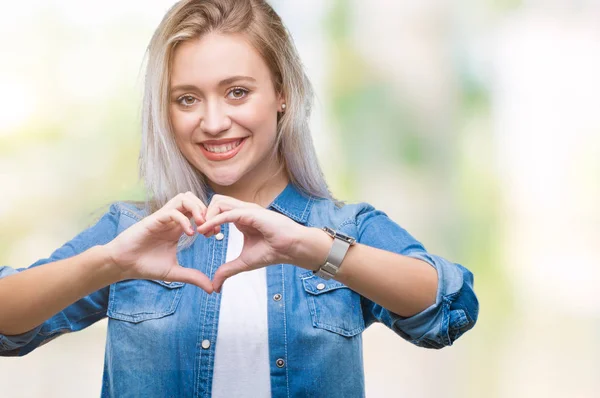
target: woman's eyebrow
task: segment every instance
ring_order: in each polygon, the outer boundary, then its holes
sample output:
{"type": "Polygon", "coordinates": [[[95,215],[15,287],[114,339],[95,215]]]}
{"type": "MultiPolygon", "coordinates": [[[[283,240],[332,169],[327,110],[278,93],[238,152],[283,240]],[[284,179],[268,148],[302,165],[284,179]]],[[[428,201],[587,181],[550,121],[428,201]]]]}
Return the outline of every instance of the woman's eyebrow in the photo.
{"type": "Polygon", "coordinates": [[[237,75],[225,79],[220,81],[218,85],[218,86],[222,86],[230,84],[235,82],[238,81],[244,80],[256,83],[256,79],[252,77],[248,76],[237,75]]]}
{"type": "MultiPolygon", "coordinates": [[[[222,80],[218,83],[218,87],[220,87],[231,84],[238,81],[246,81],[254,83],[258,82],[255,78],[248,76],[236,75],[222,80]]],[[[201,91],[197,86],[190,84],[182,84],[180,85],[176,85],[171,87],[171,92],[184,91],[201,91]]]]}
{"type": "Polygon", "coordinates": [[[199,91],[197,87],[194,85],[187,84],[184,84],[180,85],[172,86],[170,89],[171,92],[186,91],[199,91]]]}

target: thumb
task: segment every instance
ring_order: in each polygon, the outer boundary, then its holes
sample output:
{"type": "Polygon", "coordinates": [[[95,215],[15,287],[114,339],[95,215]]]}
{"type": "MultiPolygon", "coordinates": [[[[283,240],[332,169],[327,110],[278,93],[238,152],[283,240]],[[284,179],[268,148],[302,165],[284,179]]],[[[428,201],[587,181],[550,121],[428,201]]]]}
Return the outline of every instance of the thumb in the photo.
{"type": "Polygon", "coordinates": [[[212,285],[215,292],[220,293],[223,284],[226,279],[237,274],[245,271],[250,269],[246,263],[244,263],[239,257],[229,262],[222,265],[217,269],[213,278],[212,285]]]}
{"type": "Polygon", "coordinates": [[[165,279],[167,281],[171,281],[182,282],[192,284],[198,286],[209,294],[212,294],[214,290],[211,282],[209,278],[203,273],[198,270],[192,268],[188,268],[178,265],[172,268],[171,268],[165,279]]]}

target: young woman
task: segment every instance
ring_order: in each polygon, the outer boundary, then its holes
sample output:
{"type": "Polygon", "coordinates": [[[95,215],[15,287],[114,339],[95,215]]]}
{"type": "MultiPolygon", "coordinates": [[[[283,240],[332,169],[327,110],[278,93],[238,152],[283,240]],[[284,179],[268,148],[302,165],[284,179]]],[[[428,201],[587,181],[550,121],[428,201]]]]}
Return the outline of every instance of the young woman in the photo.
{"type": "Polygon", "coordinates": [[[182,0],[170,9],[157,29],[149,46],[143,113],[143,138],[139,169],[149,192],[145,203],[116,202],[96,224],[27,269],[0,268],[0,355],[22,356],[62,334],[82,329],[105,317],[109,317],[102,396],[121,397],[268,397],[352,397],[364,395],[361,333],[373,322],[382,322],[401,337],[421,347],[438,348],[449,345],[477,322],[478,306],[470,271],[431,253],[389,217],[367,203],[345,204],[332,198],[319,167],[308,126],[312,92],[293,43],[279,17],[264,0],[182,0]]]}

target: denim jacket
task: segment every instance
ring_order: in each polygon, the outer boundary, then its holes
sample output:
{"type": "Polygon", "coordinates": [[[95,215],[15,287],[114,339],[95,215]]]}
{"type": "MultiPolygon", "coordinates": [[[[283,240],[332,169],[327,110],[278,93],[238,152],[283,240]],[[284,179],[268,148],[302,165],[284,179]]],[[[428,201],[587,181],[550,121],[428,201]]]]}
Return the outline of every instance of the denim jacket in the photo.
{"type": "MultiPolygon", "coordinates": [[[[273,397],[361,397],[365,395],[361,333],[374,322],[382,322],[399,336],[418,346],[437,349],[450,345],[475,324],[478,314],[478,302],[473,290],[473,275],[464,267],[427,252],[423,246],[383,212],[364,202],[337,207],[331,200],[307,196],[291,183],[267,207],[309,227],[327,226],[352,236],[360,243],[423,260],[437,269],[438,288],[435,304],[412,317],[402,317],[360,295],[334,279],[324,280],[309,271],[290,264],[276,264],[267,267],[268,329],[271,391],[273,397]]],[[[15,336],[0,335],[0,356],[22,356],[62,334],[80,330],[105,317],[108,323],[102,389],[102,397],[210,397],[221,294],[208,294],[196,286],[183,283],[136,279],[117,282],[80,299],[31,331],[15,336]]],[[[35,262],[32,267],[70,257],[97,245],[104,245],[144,216],[141,210],[130,204],[117,201],[97,223],[79,234],[45,259],[35,262]]],[[[223,237],[199,235],[191,246],[178,252],[179,265],[198,269],[212,279],[217,268],[225,262],[229,229],[225,223],[222,227],[223,237]]],[[[5,266],[0,268],[0,278],[22,270],[5,266]]]]}

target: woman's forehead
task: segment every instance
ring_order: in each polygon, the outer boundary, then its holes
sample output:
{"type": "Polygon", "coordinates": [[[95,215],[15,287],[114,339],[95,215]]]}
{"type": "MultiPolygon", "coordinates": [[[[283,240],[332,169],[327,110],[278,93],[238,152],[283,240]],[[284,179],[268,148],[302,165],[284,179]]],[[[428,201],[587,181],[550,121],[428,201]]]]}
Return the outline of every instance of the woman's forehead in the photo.
{"type": "Polygon", "coordinates": [[[270,70],[256,49],[240,34],[224,34],[211,32],[198,39],[190,40],[178,44],[174,53],[171,77],[171,85],[192,84],[199,86],[213,86],[218,85],[226,79],[238,76],[254,79],[257,84],[270,78],[270,70]]]}

